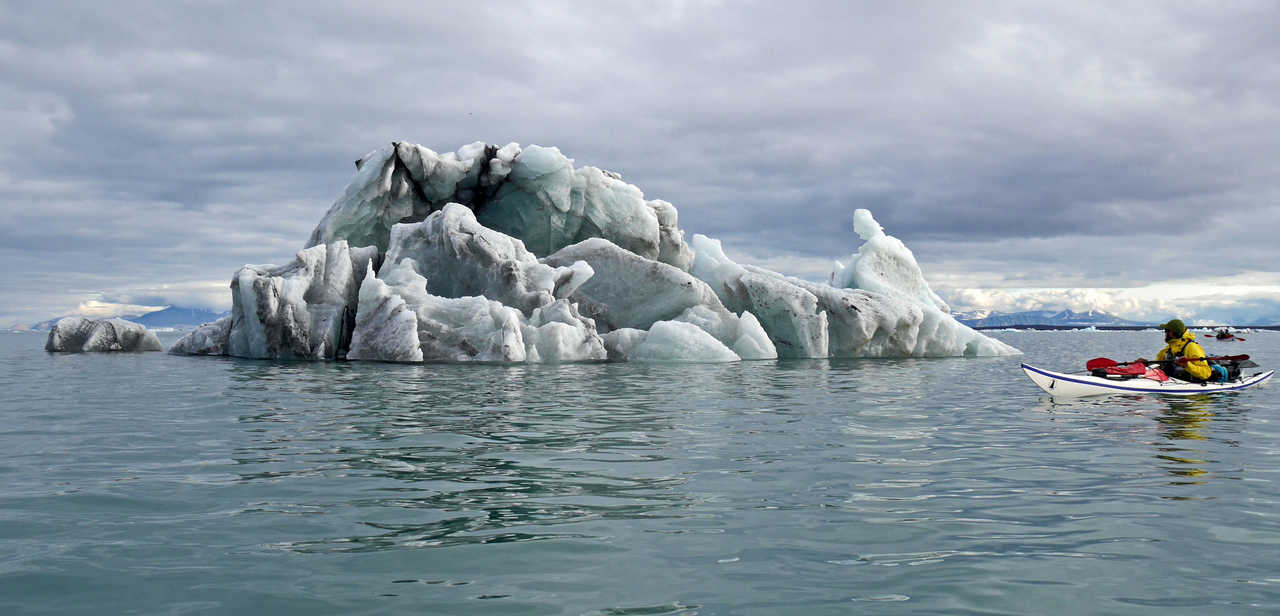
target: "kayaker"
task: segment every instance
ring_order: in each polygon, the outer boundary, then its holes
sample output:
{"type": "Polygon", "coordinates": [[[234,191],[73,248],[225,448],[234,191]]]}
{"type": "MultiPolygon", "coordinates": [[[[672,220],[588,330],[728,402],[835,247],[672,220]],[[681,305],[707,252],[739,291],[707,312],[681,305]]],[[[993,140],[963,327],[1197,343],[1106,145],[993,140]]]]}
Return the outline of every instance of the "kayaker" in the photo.
{"type": "MultiPolygon", "coordinates": [[[[1204,382],[1214,374],[1208,362],[1203,360],[1206,356],[1204,350],[1195,340],[1195,335],[1189,331],[1180,319],[1172,319],[1166,323],[1159,325],[1160,329],[1164,330],[1165,347],[1157,354],[1156,361],[1162,362],[1165,372],[1172,377],[1187,381],[1204,382]],[[1189,361],[1180,367],[1176,361],[1179,357],[1186,357],[1189,361]]],[[[1140,358],[1136,361],[1146,364],[1150,362],[1144,358],[1140,358]]]]}

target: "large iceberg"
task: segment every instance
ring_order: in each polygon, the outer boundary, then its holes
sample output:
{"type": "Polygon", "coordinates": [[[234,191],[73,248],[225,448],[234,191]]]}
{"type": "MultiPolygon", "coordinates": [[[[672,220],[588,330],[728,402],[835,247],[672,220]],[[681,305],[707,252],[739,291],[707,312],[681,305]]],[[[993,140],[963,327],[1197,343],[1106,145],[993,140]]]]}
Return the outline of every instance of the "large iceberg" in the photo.
{"type": "Polygon", "coordinates": [[[887,235],[866,209],[854,212],[854,229],[863,242],[846,263],[838,262],[828,284],[804,280],[730,260],[718,240],[697,234],[687,243],[673,204],[649,199],[615,173],[575,163],[554,147],[470,144],[443,155],[418,145],[395,141],[358,159],[356,176],[316,227],[304,249],[286,266],[245,266],[232,278],[233,315],[195,329],[169,349],[173,353],[270,358],[341,359],[399,362],[726,361],[778,358],[980,356],[1019,352],[950,318],[946,304],[930,289],[912,254],[900,240],[887,235]]]}
{"type": "Polygon", "coordinates": [[[163,348],[157,336],[143,325],[121,319],[91,319],[80,317],[67,317],[59,320],[50,330],[46,344],[46,350],[50,352],[134,352],[161,351],[163,348]]]}

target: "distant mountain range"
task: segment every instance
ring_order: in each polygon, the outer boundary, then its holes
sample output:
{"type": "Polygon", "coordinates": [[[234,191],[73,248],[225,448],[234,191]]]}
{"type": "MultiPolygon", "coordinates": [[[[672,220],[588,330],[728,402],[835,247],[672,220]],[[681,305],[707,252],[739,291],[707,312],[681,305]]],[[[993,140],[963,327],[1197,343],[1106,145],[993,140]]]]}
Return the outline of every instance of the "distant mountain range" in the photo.
{"type": "Polygon", "coordinates": [[[954,314],[955,318],[963,324],[976,328],[1045,326],[1064,327],[1115,326],[1152,326],[1156,324],[1129,320],[1101,311],[1076,312],[1068,309],[1059,311],[1043,310],[1008,313],[989,311],[977,311],[954,314]]]}
{"type": "MultiPolygon", "coordinates": [[[[151,329],[164,328],[176,328],[180,329],[193,328],[229,315],[230,311],[219,313],[204,309],[175,306],[171,306],[161,310],[135,316],[122,316],[123,319],[141,324],[151,329]]],[[[35,331],[47,331],[64,316],[33,324],[25,328],[17,327],[13,329],[27,329],[35,331]]]]}
{"type": "Polygon", "coordinates": [[[171,306],[162,310],[149,313],[136,317],[126,317],[127,320],[139,323],[149,328],[171,327],[176,328],[182,328],[195,327],[218,319],[224,316],[230,315],[230,311],[219,313],[204,309],[171,306]]]}

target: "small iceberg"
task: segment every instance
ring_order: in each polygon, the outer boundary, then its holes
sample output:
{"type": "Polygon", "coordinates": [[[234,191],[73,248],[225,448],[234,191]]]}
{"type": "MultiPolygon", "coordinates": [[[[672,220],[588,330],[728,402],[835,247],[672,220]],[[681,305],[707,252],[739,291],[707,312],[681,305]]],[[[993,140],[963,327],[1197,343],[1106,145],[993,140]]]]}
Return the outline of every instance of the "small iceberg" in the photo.
{"type": "Polygon", "coordinates": [[[59,320],[50,330],[45,347],[48,352],[137,352],[162,351],[163,347],[155,334],[142,325],[121,319],[91,319],[80,317],[67,317],[59,320]]]}

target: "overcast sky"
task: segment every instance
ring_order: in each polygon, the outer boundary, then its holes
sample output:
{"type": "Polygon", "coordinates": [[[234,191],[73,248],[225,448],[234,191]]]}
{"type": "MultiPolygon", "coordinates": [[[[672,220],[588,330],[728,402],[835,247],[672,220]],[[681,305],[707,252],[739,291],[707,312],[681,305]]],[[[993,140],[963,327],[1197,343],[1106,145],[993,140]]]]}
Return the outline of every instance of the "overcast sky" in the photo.
{"type": "Polygon", "coordinates": [[[77,312],[101,314],[164,304],[230,307],[229,279],[241,264],[288,262],[354,173],[353,159],[394,139],[448,152],[472,141],[556,145],[578,164],[614,170],[651,197],[674,203],[684,230],[720,238],[732,258],[817,280],[858,245],[851,212],[862,206],[912,249],[934,288],[957,309],[1100,308],[1130,317],[1280,322],[1280,4],[1272,2],[901,2],[559,2],[441,3],[0,2],[0,322],[3,326],[77,312]]]}

